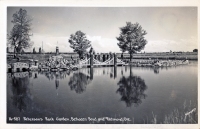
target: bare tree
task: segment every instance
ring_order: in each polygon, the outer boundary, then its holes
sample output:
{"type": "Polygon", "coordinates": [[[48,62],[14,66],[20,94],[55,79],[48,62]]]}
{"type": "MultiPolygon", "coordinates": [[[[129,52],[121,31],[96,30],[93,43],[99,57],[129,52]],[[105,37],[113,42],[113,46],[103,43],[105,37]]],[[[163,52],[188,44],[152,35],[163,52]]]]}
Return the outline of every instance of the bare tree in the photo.
{"type": "Polygon", "coordinates": [[[132,54],[138,52],[140,52],[143,48],[144,50],[144,48],[147,43],[148,42],[144,39],[144,35],[146,35],[147,34],[145,30],[143,30],[141,26],[140,27],[139,23],[132,24],[131,22],[127,22],[126,25],[126,26],[120,28],[121,32],[119,37],[117,37],[118,42],[119,41],[118,45],[122,52],[122,53],[128,51],[130,55],[130,62],[132,58],[132,54]]]}
{"type": "Polygon", "coordinates": [[[14,47],[14,54],[22,52],[24,48],[25,49],[30,48],[33,44],[34,43],[30,41],[30,36],[32,36],[32,34],[30,34],[31,28],[31,22],[32,20],[28,14],[27,16],[27,11],[20,8],[20,10],[13,14],[13,20],[11,21],[14,25],[12,29],[8,35],[7,37],[8,39],[8,44],[10,44],[13,49],[14,47]]]}

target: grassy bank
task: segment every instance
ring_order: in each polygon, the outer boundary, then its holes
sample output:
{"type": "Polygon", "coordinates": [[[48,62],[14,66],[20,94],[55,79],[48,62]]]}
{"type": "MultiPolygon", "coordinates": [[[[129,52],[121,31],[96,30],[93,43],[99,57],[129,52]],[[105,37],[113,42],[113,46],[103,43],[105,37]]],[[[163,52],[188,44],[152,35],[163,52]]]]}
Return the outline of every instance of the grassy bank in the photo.
{"type": "MultiPolygon", "coordinates": [[[[151,59],[149,58],[154,59],[173,59],[182,60],[187,58],[189,60],[198,60],[198,53],[196,52],[184,52],[180,53],[141,53],[133,54],[133,59],[151,59]]],[[[130,58],[129,54],[124,54],[123,57],[124,59],[128,59],[130,58]]],[[[122,58],[121,57],[121,54],[119,53],[118,52],[118,57],[122,58]]]]}
{"type": "Polygon", "coordinates": [[[187,102],[185,101],[182,107],[178,109],[179,108],[174,108],[171,112],[171,113],[165,115],[165,116],[162,121],[163,122],[158,123],[157,117],[152,111],[152,116],[153,116],[150,122],[148,123],[153,124],[197,124],[198,122],[198,111],[197,104],[192,104],[192,102],[191,101],[187,102]]]}
{"type": "MultiPolygon", "coordinates": [[[[142,124],[198,124],[198,112],[197,103],[193,103],[193,105],[191,101],[187,102],[185,101],[181,107],[179,108],[175,108],[171,110],[172,111],[168,113],[170,114],[166,114],[163,118],[159,118],[159,121],[157,114],[156,114],[152,112],[152,116],[148,116],[148,117],[142,119],[143,123],[139,123],[142,124]]],[[[128,119],[130,119],[130,121],[112,121],[91,121],[91,124],[97,124],[101,123],[116,124],[114,123],[123,124],[138,124],[136,123],[135,122],[135,118],[133,117],[128,119]]],[[[118,114],[114,114],[116,115],[111,118],[117,119],[124,118],[118,114]]]]}

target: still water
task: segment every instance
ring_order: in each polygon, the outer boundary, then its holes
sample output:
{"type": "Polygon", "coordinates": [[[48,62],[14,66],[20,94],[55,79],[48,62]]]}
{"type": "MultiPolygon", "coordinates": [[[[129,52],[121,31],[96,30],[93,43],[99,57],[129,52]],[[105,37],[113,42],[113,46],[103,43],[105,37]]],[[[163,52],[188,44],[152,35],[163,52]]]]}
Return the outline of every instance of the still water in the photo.
{"type": "Polygon", "coordinates": [[[26,72],[18,74],[7,73],[7,122],[10,123],[78,123],[82,124],[87,123],[137,123],[135,124],[151,123],[153,116],[157,118],[157,123],[162,123],[166,115],[170,114],[175,109],[182,110],[185,102],[197,105],[197,86],[198,79],[197,66],[197,62],[193,62],[188,65],[164,68],[157,68],[131,67],[127,66],[119,67],[100,67],[91,69],[89,68],[84,68],[77,71],[55,72],[34,72],[30,73],[26,72]],[[22,117],[44,119],[41,121],[27,121],[22,117]],[[123,118],[129,121],[109,121],[105,118],[119,119],[123,118]],[[101,117],[103,121],[96,121],[96,119],[100,119],[101,117]],[[18,117],[14,120],[8,119],[18,117]],[[87,117],[94,118],[91,120],[87,117]],[[49,118],[48,120],[44,117],[49,118]]]}

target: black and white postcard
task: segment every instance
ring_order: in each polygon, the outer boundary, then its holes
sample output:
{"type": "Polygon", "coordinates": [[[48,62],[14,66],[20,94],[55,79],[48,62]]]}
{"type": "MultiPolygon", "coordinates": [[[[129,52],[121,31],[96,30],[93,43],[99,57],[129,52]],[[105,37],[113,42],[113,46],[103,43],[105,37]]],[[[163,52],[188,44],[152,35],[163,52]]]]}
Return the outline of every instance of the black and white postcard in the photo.
{"type": "Polygon", "coordinates": [[[187,5],[169,3],[165,5],[161,4],[152,4],[136,3],[136,5],[129,1],[130,5],[121,2],[98,5],[96,4],[74,4],[68,3],[59,5],[54,1],[39,4],[35,2],[25,3],[21,2],[17,4],[2,1],[3,19],[5,23],[2,28],[3,36],[1,41],[3,53],[6,57],[1,68],[3,82],[1,86],[2,100],[3,104],[1,108],[6,109],[1,111],[2,115],[1,122],[3,123],[1,127],[22,129],[27,128],[43,128],[41,129],[81,127],[86,128],[102,127],[113,128],[191,128],[198,129],[198,20],[198,2],[190,3],[187,5]]]}

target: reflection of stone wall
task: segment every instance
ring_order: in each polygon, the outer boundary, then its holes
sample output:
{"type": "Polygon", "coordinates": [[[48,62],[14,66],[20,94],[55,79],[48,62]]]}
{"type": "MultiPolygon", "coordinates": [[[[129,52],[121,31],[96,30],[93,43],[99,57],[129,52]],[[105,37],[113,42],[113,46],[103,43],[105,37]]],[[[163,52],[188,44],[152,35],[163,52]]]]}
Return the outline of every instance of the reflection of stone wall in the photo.
{"type": "Polygon", "coordinates": [[[29,73],[27,72],[19,72],[12,74],[15,76],[13,77],[22,78],[29,76],[29,73]]]}
{"type": "Polygon", "coordinates": [[[18,72],[14,73],[7,73],[7,77],[10,78],[14,77],[17,78],[24,78],[28,76],[29,76],[29,72],[18,72]]]}

